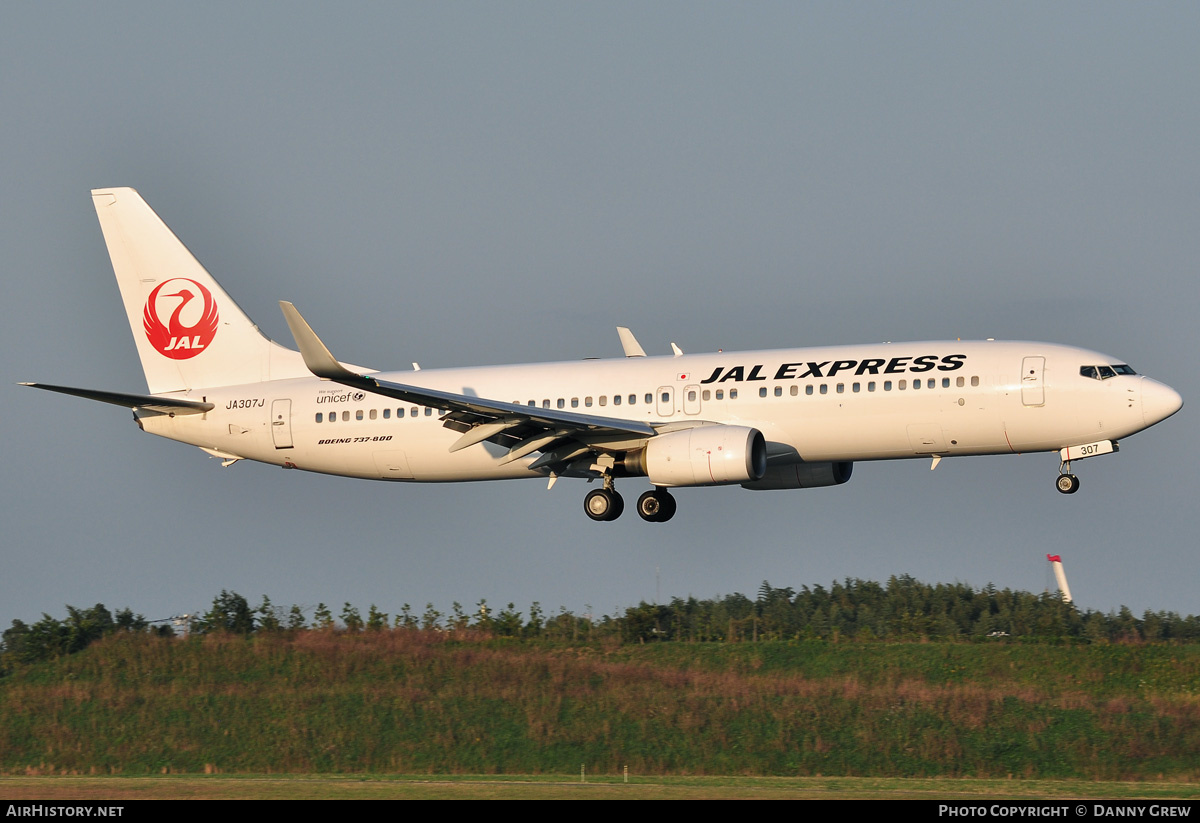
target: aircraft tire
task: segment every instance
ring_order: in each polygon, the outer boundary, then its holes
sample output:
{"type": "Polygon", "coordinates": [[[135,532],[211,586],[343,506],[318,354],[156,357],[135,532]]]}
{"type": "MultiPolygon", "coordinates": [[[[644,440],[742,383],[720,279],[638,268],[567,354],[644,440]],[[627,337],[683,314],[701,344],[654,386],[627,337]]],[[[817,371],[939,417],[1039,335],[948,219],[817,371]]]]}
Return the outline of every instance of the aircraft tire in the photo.
{"type": "Polygon", "coordinates": [[[652,490],[642,494],[638,499],[636,508],[639,515],[644,521],[651,522],[658,522],[662,511],[662,505],[661,501],[657,495],[656,491],[652,490]]]}
{"type": "Polygon", "coordinates": [[[615,492],[604,489],[596,489],[585,495],[584,507],[586,515],[594,521],[611,521],[617,519],[623,511],[624,506],[622,497],[615,492]]]}
{"type": "Polygon", "coordinates": [[[670,520],[675,513],[677,506],[674,498],[664,489],[656,489],[641,494],[637,503],[637,510],[640,517],[647,522],[661,523],[670,520]]]}
{"type": "Polygon", "coordinates": [[[609,492],[613,500],[613,505],[610,513],[606,520],[613,521],[620,517],[624,510],[624,501],[621,495],[614,490],[609,492]]]}
{"type": "Polygon", "coordinates": [[[677,510],[677,504],[676,500],[667,490],[663,489],[658,492],[658,496],[661,504],[661,510],[657,522],[663,523],[671,520],[677,510]]]}
{"type": "Polygon", "coordinates": [[[1059,475],[1056,481],[1056,487],[1059,492],[1065,494],[1073,494],[1078,491],[1080,484],[1078,477],[1072,474],[1059,475]]]}

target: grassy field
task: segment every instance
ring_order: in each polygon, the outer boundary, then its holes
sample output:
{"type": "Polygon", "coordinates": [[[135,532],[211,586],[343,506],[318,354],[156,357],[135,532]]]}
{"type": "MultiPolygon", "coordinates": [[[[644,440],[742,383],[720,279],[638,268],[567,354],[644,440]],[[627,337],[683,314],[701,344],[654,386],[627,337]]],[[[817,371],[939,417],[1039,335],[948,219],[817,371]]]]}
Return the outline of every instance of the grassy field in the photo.
{"type": "Polygon", "coordinates": [[[467,776],[432,778],[427,776],[341,777],[307,775],[287,777],[246,775],[242,776],[103,778],[64,777],[0,778],[0,800],[69,800],[110,801],[158,799],[614,799],[914,799],[959,801],[1035,800],[1040,799],[1085,800],[1145,799],[1159,801],[1200,799],[1200,785],[1174,783],[883,778],[796,778],[680,777],[632,778],[592,777],[581,783],[579,778],[521,775],[503,777],[467,776]]]}
{"type": "MultiPolygon", "coordinates": [[[[657,776],[642,791],[711,790],[709,784],[662,781],[658,776],[748,775],[792,778],[782,784],[723,782],[712,791],[833,792],[828,776],[998,778],[1001,782],[955,781],[927,791],[1015,791],[1041,780],[1136,781],[1140,791],[1200,781],[1200,646],[777,642],[722,644],[549,644],[400,630],[356,635],[317,631],[248,638],[214,636],[184,640],[118,635],[72,656],[22,669],[0,680],[0,773],[21,776],[215,775],[194,785],[242,786],[227,775],[370,775],[367,785],[282,780],[280,791],[430,791],[429,784],[381,778],[390,775],[577,775],[582,764],[590,774],[657,776]]],[[[555,791],[632,791],[627,786],[578,786],[551,779],[555,791]]],[[[507,781],[453,791],[525,792],[507,781]]],[[[1070,789],[1071,796],[1095,796],[1091,782],[1070,789]]]]}

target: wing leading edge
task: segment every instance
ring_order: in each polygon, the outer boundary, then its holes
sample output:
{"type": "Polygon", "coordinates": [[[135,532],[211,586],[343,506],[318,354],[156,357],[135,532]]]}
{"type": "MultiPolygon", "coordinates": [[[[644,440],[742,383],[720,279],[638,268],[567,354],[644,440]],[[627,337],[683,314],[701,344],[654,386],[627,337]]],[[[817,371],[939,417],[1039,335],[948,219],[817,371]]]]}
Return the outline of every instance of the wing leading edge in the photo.
{"type": "Polygon", "coordinates": [[[306,365],[315,376],[344,385],[415,404],[445,410],[444,425],[463,434],[448,450],[452,452],[486,441],[498,443],[510,447],[502,462],[510,462],[537,451],[544,453],[530,467],[551,469],[578,459],[602,442],[640,440],[654,436],[657,430],[647,423],[522,405],[383,380],[346,369],[333,355],[291,303],[281,300],[280,306],[306,365]]]}

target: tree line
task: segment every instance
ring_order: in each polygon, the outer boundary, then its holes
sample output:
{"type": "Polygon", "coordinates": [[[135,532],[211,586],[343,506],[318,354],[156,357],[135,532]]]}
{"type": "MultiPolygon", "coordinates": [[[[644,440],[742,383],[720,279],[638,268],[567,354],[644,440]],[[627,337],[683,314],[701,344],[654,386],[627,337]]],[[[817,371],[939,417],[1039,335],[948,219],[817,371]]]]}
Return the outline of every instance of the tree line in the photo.
{"type": "Polygon", "coordinates": [[[324,602],[314,608],[274,606],[266,595],[256,607],[236,592],[222,590],[205,613],[180,621],[151,621],[127,608],[113,613],[101,603],[87,610],[68,605],[65,619],[45,614],[33,625],[15,619],[0,640],[0,671],[77,652],[103,637],[120,632],[153,633],[161,635],[225,633],[239,635],[320,630],[351,633],[396,630],[471,632],[497,637],[547,641],[692,642],[749,642],[775,640],[890,641],[958,641],[1005,638],[1091,642],[1200,641],[1200,617],[1146,610],[1140,618],[1125,606],[1114,612],[1083,610],[1053,594],[1036,594],[988,585],[979,590],[962,583],[926,584],[905,575],[891,577],[885,584],[851,578],[825,586],[773,587],[765,580],[753,599],[741,593],[703,599],[675,597],[667,604],[642,602],[609,615],[576,614],[564,608],[548,615],[537,601],[524,613],[512,603],[495,610],[483,599],[468,610],[456,601],[446,613],[429,604],[418,613],[407,603],[394,615],[371,605],[365,615],[347,601],[336,615],[324,602]]]}

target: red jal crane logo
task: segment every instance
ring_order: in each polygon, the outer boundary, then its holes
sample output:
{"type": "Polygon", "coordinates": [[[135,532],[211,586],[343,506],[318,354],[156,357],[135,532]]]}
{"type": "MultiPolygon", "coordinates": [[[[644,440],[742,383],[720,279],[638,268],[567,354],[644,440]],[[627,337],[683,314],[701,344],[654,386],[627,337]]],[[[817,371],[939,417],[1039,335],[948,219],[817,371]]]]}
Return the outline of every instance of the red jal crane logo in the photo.
{"type": "Polygon", "coordinates": [[[201,353],[212,342],[217,330],[219,317],[215,301],[208,289],[194,280],[183,278],[173,278],[158,285],[148,297],[144,311],[144,329],[150,344],[165,357],[178,360],[188,359],[201,353]],[[161,318],[163,309],[171,312],[168,321],[164,324],[161,318]],[[171,298],[179,299],[172,309],[171,298]],[[194,322],[185,326],[184,317],[194,322]],[[160,291],[164,305],[160,306],[160,291]],[[201,300],[193,303],[198,296],[201,300]]]}

